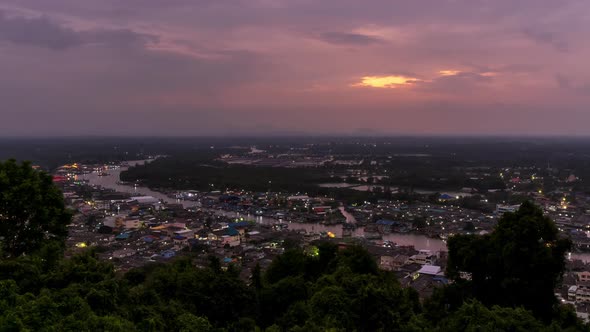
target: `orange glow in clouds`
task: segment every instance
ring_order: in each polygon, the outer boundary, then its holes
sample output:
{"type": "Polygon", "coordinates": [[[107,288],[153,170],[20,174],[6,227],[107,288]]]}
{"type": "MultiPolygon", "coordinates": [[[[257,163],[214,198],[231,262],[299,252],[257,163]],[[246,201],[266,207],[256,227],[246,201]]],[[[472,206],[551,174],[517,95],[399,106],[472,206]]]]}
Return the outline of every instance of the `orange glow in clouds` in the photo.
{"type": "Polygon", "coordinates": [[[458,70],[442,70],[438,73],[442,76],[454,76],[462,72],[458,70]]]}
{"type": "Polygon", "coordinates": [[[419,81],[418,79],[399,75],[394,75],[390,76],[366,76],[361,78],[361,82],[351,85],[357,87],[363,87],[386,88],[394,88],[398,86],[410,85],[419,81]]]}

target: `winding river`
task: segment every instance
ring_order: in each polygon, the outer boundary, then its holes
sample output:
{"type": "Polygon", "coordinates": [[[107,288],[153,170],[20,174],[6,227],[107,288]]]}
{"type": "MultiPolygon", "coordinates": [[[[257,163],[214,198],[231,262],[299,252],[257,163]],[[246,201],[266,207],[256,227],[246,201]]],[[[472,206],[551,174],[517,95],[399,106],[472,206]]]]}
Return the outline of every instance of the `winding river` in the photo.
{"type": "MultiPolygon", "coordinates": [[[[109,170],[107,175],[99,176],[97,172],[81,175],[80,178],[88,180],[89,184],[132,194],[152,196],[165,202],[170,203],[180,203],[186,208],[197,206],[198,202],[174,199],[160,192],[154,191],[146,187],[137,187],[119,184],[119,177],[121,172],[127,169],[127,167],[121,167],[121,168],[109,170]]],[[[341,224],[335,225],[325,225],[314,223],[293,223],[266,217],[229,211],[220,210],[214,209],[214,213],[232,218],[239,218],[243,217],[247,220],[254,220],[258,223],[263,224],[286,224],[289,230],[304,231],[310,233],[331,232],[337,237],[342,237],[343,233],[343,228],[341,224]]],[[[393,233],[391,234],[384,234],[382,239],[401,245],[413,245],[417,250],[425,249],[433,251],[447,251],[445,242],[439,239],[430,238],[423,235],[415,234],[407,234],[393,233]]],[[[590,254],[586,253],[572,253],[568,255],[568,259],[579,259],[585,262],[590,262],[590,254]]],[[[351,236],[356,237],[364,237],[364,229],[360,227],[353,230],[351,236]]],[[[354,217],[341,209],[348,223],[355,223],[354,217]]],[[[151,161],[149,160],[141,160],[137,161],[129,161],[128,164],[132,166],[151,161]]]]}

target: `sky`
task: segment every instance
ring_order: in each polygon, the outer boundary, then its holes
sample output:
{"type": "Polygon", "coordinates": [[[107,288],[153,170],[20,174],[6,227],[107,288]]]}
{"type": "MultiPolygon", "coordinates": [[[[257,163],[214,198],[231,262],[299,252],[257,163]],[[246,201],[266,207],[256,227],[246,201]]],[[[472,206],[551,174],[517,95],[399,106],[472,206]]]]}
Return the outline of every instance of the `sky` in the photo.
{"type": "Polygon", "coordinates": [[[169,136],[248,135],[590,135],[590,0],[166,0],[0,0],[0,136],[141,135],[169,136]]]}

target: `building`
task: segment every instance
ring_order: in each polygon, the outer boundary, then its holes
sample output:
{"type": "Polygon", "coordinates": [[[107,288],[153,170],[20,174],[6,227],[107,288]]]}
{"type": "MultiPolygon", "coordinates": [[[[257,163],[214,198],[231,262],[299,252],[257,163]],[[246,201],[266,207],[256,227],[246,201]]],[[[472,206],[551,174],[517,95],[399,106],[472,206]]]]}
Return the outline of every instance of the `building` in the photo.
{"type": "Polygon", "coordinates": [[[590,303],[590,282],[586,281],[585,282],[579,281],[578,282],[576,292],[576,302],[579,303],[590,303]]]}
{"type": "Polygon", "coordinates": [[[407,262],[409,258],[407,255],[398,254],[396,255],[384,255],[380,256],[379,265],[381,269],[389,271],[395,271],[397,270],[407,262]]]}
{"type": "Polygon", "coordinates": [[[572,301],[576,301],[576,295],[578,287],[574,285],[573,285],[568,288],[568,300],[572,301]]]}
{"type": "Polygon", "coordinates": [[[175,256],[176,254],[177,253],[173,250],[165,250],[160,253],[160,256],[167,259],[167,258],[171,258],[175,256]]]}
{"type": "Polygon", "coordinates": [[[188,241],[187,237],[182,236],[178,235],[173,237],[173,243],[178,246],[183,247],[187,245],[188,244],[187,239],[188,241]]]}
{"type": "Polygon", "coordinates": [[[516,212],[520,207],[520,205],[511,205],[497,204],[496,207],[495,214],[498,215],[502,215],[507,212],[516,212]]]}
{"type": "Polygon", "coordinates": [[[420,250],[418,254],[414,255],[411,256],[408,260],[408,262],[412,263],[416,263],[422,265],[433,265],[438,257],[429,250],[420,250]]]}
{"type": "Polygon", "coordinates": [[[590,281],[590,272],[588,271],[582,271],[584,272],[580,272],[577,274],[578,278],[579,281],[586,282],[590,281]]]}
{"type": "Polygon", "coordinates": [[[307,195],[298,195],[294,196],[290,196],[286,199],[289,201],[295,201],[299,200],[300,201],[308,200],[311,198],[307,195]]]}
{"type": "Polygon", "coordinates": [[[312,211],[317,214],[320,215],[326,214],[332,212],[332,210],[331,206],[314,206],[313,208],[312,206],[312,211]]]}
{"type": "Polygon", "coordinates": [[[157,198],[150,196],[137,196],[133,197],[129,197],[131,198],[126,202],[134,202],[134,201],[140,204],[155,204],[159,203],[159,200],[157,198]]]}
{"type": "Polygon", "coordinates": [[[172,236],[175,237],[184,237],[188,239],[191,238],[195,238],[195,234],[194,230],[188,229],[184,229],[180,230],[173,232],[172,236]]]}
{"type": "Polygon", "coordinates": [[[229,245],[230,247],[234,247],[240,245],[241,243],[239,236],[225,235],[224,234],[221,238],[221,242],[222,246],[229,245]]]}
{"type": "Polygon", "coordinates": [[[430,265],[423,265],[421,269],[417,271],[417,273],[422,274],[424,274],[434,276],[440,276],[444,275],[440,266],[430,265]]]}
{"type": "Polygon", "coordinates": [[[124,240],[128,240],[131,236],[131,234],[127,232],[125,232],[118,234],[115,238],[115,240],[120,240],[118,241],[124,240]]]}
{"type": "Polygon", "coordinates": [[[116,220],[116,224],[117,228],[131,229],[135,229],[139,228],[144,224],[138,219],[120,218],[116,220]]]}
{"type": "Polygon", "coordinates": [[[228,227],[223,231],[223,235],[217,239],[221,240],[219,241],[222,246],[228,245],[231,247],[237,246],[241,244],[241,237],[240,232],[232,227],[228,227]]]}
{"type": "Polygon", "coordinates": [[[113,258],[124,258],[132,256],[137,253],[133,250],[121,249],[113,252],[112,255],[113,258]]]}

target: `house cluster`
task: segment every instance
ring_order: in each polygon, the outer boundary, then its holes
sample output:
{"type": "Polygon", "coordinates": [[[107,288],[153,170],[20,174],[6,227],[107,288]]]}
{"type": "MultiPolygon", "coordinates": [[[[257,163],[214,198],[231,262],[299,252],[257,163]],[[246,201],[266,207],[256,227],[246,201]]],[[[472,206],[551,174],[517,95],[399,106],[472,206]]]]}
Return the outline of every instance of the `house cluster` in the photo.
{"type": "Polygon", "coordinates": [[[224,192],[218,191],[204,191],[188,190],[168,194],[171,198],[194,201],[197,208],[201,208],[240,213],[280,220],[286,220],[294,222],[341,223],[345,220],[338,210],[339,204],[332,198],[320,196],[314,197],[299,193],[292,194],[271,192],[257,192],[228,190],[224,192]]]}
{"type": "MultiPolygon", "coordinates": [[[[244,276],[259,262],[263,267],[272,261],[273,257],[282,252],[284,240],[302,241],[303,235],[274,227],[220,215],[206,209],[186,209],[180,204],[167,204],[149,196],[134,196],[88,185],[83,182],[76,182],[71,180],[60,182],[66,202],[70,208],[77,211],[69,230],[67,242],[71,254],[91,246],[99,248],[98,255],[103,259],[112,261],[119,271],[123,271],[152,262],[165,261],[177,256],[192,252],[208,252],[203,257],[211,255],[216,256],[224,266],[235,264],[242,265],[244,276]]],[[[206,258],[201,264],[209,264],[206,258]]]]}
{"type": "Polygon", "coordinates": [[[564,283],[571,284],[567,288],[567,296],[563,298],[573,303],[581,305],[586,305],[590,304],[590,271],[581,271],[579,272],[574,272],[569,274],[569,278],[564,279],[564,283]]]}
{"type": "Polygon", "coordinates": [[[590,306],[590,264],[584,262],[580,260],[572,260],[567,262],[566,267],[566,271],[563,275],[562,281],[560,287],[556,291],[555,296],[563,303],[568,303],[574,306],[579,317],[589,322],[590,306]]]}
{"type": "Polygon", "coordinates": [[[433,237],[439,237],[444,239],[455,234],[485,234],[492,230],[497,221],[498,216],[495,212],[485,213],[474,210],[466,209],[456,205],[436,205],[425,202],[416,202],[412,204],[395,200],[390,201],[380,200],[376,203],[366,202],[360,205],[346,207],[361,225],[365,225],[365,233],[374,238],[380,238],[381,235],[391,233],[418,233],[433,237]]]}
{"type": "Polygon", "coordinates": [[[396,246],[390,247],[368,246],[369,250],[377,260],[380,269],[391,271],[396,275],[404,287],[412,287],[417,291],[421,299],[430,297],[435,288],[448,283],[449,282],[444,274],[447,259],[446,252],[435,252],[428,250],[417,250],[412,246],[396,246]]]}

